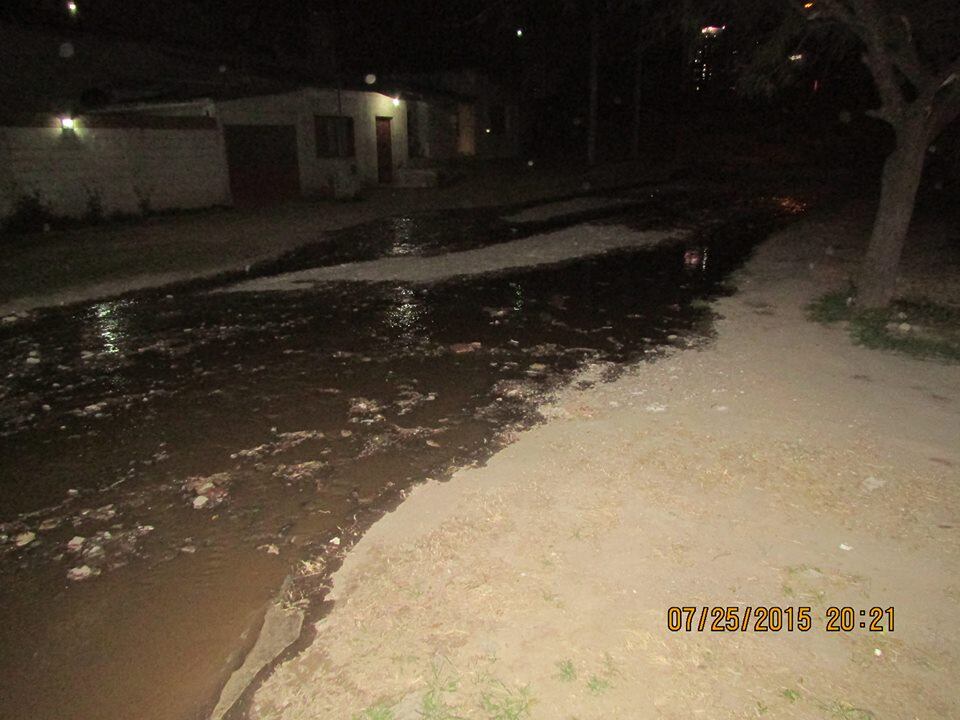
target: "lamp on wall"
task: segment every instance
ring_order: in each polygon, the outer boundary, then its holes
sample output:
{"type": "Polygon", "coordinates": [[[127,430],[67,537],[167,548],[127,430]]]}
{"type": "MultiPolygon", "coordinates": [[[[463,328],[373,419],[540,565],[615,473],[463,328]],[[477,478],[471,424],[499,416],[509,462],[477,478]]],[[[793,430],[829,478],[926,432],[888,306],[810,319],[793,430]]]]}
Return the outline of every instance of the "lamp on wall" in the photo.
{"type": "Polygon", "coordinates": [[[400,99],[398,95],[397,97],[393,97],[391,101],[394,107],[399,107],[400,103],[400,99]]]}
{"type": "Polygon", "coordinates": [[[63,116],[59,118],[59,122],[61,129],[62,133],[66,134],[74,132],[75,128],[75,122],[73,118],[69,116],[63,116]]]}

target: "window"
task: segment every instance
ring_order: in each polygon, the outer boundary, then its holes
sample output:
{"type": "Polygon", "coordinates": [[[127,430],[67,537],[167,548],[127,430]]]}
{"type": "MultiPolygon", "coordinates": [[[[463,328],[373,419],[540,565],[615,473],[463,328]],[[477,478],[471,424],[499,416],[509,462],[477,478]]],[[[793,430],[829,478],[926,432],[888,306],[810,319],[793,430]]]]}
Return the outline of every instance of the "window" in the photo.
{"type": "Polygon", "coordinates": [[[317,157],[324,158],[345,158],[354,157],[355,153],[354,130],[354,122],[352,117],[344,116],[315,116],[317,157]]]}

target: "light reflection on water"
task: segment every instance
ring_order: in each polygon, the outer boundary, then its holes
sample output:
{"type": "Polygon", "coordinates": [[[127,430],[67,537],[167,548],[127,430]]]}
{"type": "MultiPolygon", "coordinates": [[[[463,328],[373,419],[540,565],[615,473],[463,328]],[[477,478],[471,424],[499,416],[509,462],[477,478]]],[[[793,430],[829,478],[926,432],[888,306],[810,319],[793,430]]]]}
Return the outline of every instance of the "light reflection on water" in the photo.
{"type": "Polygon", "coordinates": [[[413,241],[413,220],[409,217],[397,217],[392,220],[392,230],[395,238],[390,250],[390,255],[408,255],[412,253],[416,250],[416,245],[413,241]]]}
{"type": "Polygon", "coordinates": [[[426,309],[421,297],[411,287],[397,286],[393,292],[393,297],[386,313],[386,320],[389,327],[399,331],[399,339],[406,344],[415,342],[424,336],[425,328],[424,321],[426,309]]]}
{"type": "Polygon", "coordinates": [[[99,351],[113,355],[119,355],[129,350],[129,337],[128,320],[125,312],[133,303],[127,299],[118,301],[105,302],[94,305],[92,309],[99,347],[99,351]]]}
{"type": "Polygon", "coordinates": [[[705,246],[696,247],[685,249],[683,260],[686,271],[705,272],[708,268],[709,248],[705,246]]]}
{"type": "Polygon", "coordinates": [[[510,285],[514,293],[513,308],[516,311],[521,311],[524,306],[524,294],[523,289],[520,283],[511,282],[510,285]]]}

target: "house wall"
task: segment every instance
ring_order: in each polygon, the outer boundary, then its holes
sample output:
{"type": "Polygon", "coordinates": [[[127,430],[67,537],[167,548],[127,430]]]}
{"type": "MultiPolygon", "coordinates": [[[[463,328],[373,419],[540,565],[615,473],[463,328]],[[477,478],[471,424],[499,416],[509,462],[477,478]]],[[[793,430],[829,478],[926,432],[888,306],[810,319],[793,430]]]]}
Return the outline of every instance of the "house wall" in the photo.
{"type": "Polygon", "coordinates": [[[474,108],[480,124],[476,131],[476,153],[478,157],[497,158],[505,158],[514,157],[519,154],[519,110],[516,105],[507,103],[498,98],[492,100],[481,99],[474,108]],[[498,104],[504,114],[505,125],[503,133],[494,132],[490,121],[491,107],[498,104]]]}
{"type": "Polygon", "coordinates": [[[468,107],[461,108],[460,147],[462,154],[491,158],[515,157],[520,151],[520,115],[517,97],[498,83],[483,74],[472,71],[456,71],[436,74],[429,79],[434,85],[474,99],[468,107]],[[503,109],[505,122],[503,132],[496,132],[490,121],[492,108],[496,106],[503,109]]]}
{"type": "Polygon", "coordinates": [[[36,194],[51,213],[80,218],[89,212],[92,202],[101,206],[104,214],[141,212],[144,207],[156,210],[230,204],[229,178],[222,129],[224,124],[275,124],[296,126],[301,192],[306,196],[330,194],[336,174],[353,176],[362,184],[372,185],[378,182],[376,117],[391,117],[392,160],[395,171],[408,163],[406,102],[394,105],[391,98],[374,92],[343,91],[342,114],[354,117],[355,158],[317,158],[314,115],[337,115],[338,105],[336,90],[307,90],[224,101],[145,106],[123,115],[107,114],[77,118],[74,133],[63,133],[56,118],[50,115],[0,120],[0,218],[13,213],[20,198],[36,194]]]}
{"type": "Polygon", "coordinates": [[[22,197],[36,194],[51,213],[78,218],[89,213],[92,205],[99,204],[104,214],[141,212],[145,207],[154,210],[211,206],[229,202],[221,136],[214,122],[195,118],[184,119],[143,117],[107,120],[93,116],[77,118],[75,132],[62,132],[57,119],[51,116],[39,116],[0,125],[0,218],[13,213],[22,197]]]}
{"type": "Polygon", "coordinates": [[[252,97],[216,102],[215,111],[217,122],[222,125],[236,124],[247,125],[265,124],[294,125],[297,131],[298,153],[301,190],[305,195],[327,195],[331,190],[334,177],[339,174],[356,175],[363,184],[375,185],[378,181],[376,134],[376,117],[391,117],[392,159],[395,170],[408,162],[406,103],[402,100],[399,106],[394,106],[392,99],[379,93],[350,91],[342,91],[342,115],[354,117],[355,145],[355,158],[317,158],[314,116],[338,114],[337,91],[321,89],[307,89],[284,94],[252,97]]]}
{"type": "Polygon", "coordinates": [[[458,153],[459,137],[459,113],[457,105],[453,103],[435,102],[429,102],[429,123],[428,130],[431,140],[431,158],[440,159],[450,159],[456,157],[458,153]]]}
{"type": "Polygon", "coordinates": [[[416,133],[416,138],[410,135],[411,144],[415,141],[419,146],[420,152],[419,157],[432,160],[447,160],[456,157],[459,152],[459,117],[457,104],[451,101],[430,99],[408,101],[408,133],[416,133]],[[411,127],[410,116],[415,116],[415,127],[411,127]]]}

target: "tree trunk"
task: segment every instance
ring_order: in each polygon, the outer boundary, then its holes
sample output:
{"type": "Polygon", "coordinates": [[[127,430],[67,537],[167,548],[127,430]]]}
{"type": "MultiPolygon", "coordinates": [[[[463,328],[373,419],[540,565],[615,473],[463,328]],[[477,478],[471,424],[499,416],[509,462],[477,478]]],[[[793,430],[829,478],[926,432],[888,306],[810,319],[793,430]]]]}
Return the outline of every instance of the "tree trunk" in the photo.
{"type": "Polygon", "coordinates": [[[638,41],[636,53],[634,76],[633,103],[631,147],[631,157],[635,160],[639,159],[640,155],[641,127],[641,110],[643,45],[638,41]]]}
{"type": "Polygon", "coordinates": [[[590,50],[589,73],[589,108],[587,144],[587,159],[590,166],[595,165],[597,160],[596,148],[597,140],[598,108],[598,64],[600,33],[600,22],[599,11],[594,4],[591,10],[590,25],[590,50]]]}
{"type": "Polygon", "coordinates": [[[857,297],[858,306],[868,309],[886,307],[893,298],[900,259],[913,213],[927,149],[927,129],[922,118],[911,118],[896,128],[897,146],[885,162],[883,171],[880,202],[867,251],[860,272],[857,297]]]}

